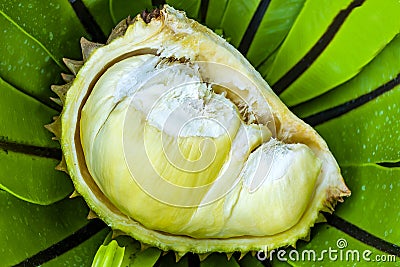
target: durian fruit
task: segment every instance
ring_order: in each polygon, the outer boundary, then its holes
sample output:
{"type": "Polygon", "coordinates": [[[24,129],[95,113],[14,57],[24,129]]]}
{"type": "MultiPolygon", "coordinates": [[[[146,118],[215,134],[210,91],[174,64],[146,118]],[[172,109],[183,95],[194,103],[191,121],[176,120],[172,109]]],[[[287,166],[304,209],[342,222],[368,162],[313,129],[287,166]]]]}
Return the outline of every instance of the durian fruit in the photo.
{"type": "Polygon", "coordinates": [[[249,252],[276,248],[295,244],[298,239],[307,239],[312,226],[323,219],[321,211],[332,212],[335,204],[350,193],[341,176],[339,168],[323,139],[309,126],[293,115],[274,93],[260,75],[237,50],[209,29],[186,17],[184,13],[166,5],[161,9],[145,12],[132,19],[128,18],[117,25],[105,45],[92,43],[82,38],[83,61],[64,60],[74,76],[64,75],[67,85],[53,87],[63,106],[61,117],[48,127],[61,142],[64,158],[57,169],[67,171],[73,180],[77,193],[83,196],[93,213],[103,220],[111,227],[133,237],[144,244],[183,255],[189,251],[205,255],[211,252],[249,252]]]}

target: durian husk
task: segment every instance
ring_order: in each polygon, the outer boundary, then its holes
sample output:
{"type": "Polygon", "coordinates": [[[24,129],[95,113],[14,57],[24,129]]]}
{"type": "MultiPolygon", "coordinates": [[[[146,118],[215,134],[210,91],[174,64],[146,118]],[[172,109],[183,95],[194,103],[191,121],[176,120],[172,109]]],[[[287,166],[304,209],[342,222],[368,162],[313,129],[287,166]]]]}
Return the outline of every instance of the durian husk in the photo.
{"type": "Polygon", "coordinates": [[[243,256],[248,252],[262,250],[266,251],[285,246],[295,246],[297,239],[309,239],[310,229],[315,223],[323,221],[323,217],[320,212],[332,212],[337,201],[342,201],[342,197],[349,196],[350,192],[341,177],[339,168],[326,143],[313,128],[303,122],[293,114],[288,109],[279,99],[260,75],[240,53],[223,39],[207,28],[192,20],[186,18],[185,14],[165,5],[161,11],[157,9],[150,13],[145,12],[132,19],[123,20],[113,31],[106,45],[94,43],[82,38],[81,42],[83,61],[79,61],[64,59],[65,63],[72,73],[62,75],[67,84],[62,86],[52,86],[53,91],[60,97],[54,101],[64,106],[61,116],[54,123],[47,126],[60,142],[63,150],[63,160],[57,168],[69,173],[76,188],[73,196],[82,195],[91,209],[91,218],[98,217],[105,221],[110,227],[131,236],[147,246],[154,246],[166,251],[172,250],[181,257],[188,252],[199,253],[203,259],[212,252],[220,252],[231,253],[239,250],[243,256]],[[260,100],[259,105],[253,107],[254,112],[259,115],[258,120],[262,123],[269,123],[263,120],[264,109],[266,105],[272,112],[275,130],[275,138],[285,143],[299,143],[307,145],[322,162],[322,171],[318,178],[312,200],[298,223],[286,231],[269,236],[243,236],[231,238],[209,238],[199,239],[187,236],[170,234],[160,231],[148,229],[122,212],[110,202],[94,181],[87,168],[81,144],[79,123],[80,113],[93,85],[112,61],[144,53],[161,54],[165,57],[183,58],[190,60],[213,62],[226,65],[246,74],[259,90],[248,93],[260,100]],[[168,50],[171,46],[175,49],[168,50]]]}

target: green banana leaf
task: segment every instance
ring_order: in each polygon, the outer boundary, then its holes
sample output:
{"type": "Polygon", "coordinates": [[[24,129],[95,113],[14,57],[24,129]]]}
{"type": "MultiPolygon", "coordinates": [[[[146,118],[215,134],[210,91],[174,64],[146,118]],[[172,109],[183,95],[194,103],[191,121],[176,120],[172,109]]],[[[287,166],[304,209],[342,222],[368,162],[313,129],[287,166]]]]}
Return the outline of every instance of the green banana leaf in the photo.
{"type": "MultiPolygon", "coordinates": [[[[127,17],[127,11],[132,10],[141,10],[150,9],[152,8],[152,4],[150,0],[130,1],[110,0],[109,3],[109,11],[113,22],[113,26],[115,26],[118,22],[127,17]]],[[[133,13],[129,15],[135,16],[136,14],[137,13],[133,13]]],[[[106,3],[108,1],[102,1],[106,3]]]]}
{"type": "Polygon", "coordinates": [[[400,72],[400,61],[395,59],[400,59],[400,37],[398,34],[366,67],[361,70],[359,75],[355,76],[354,78],[330,91],[293,108],[293,111],[301,117],[307,117],[350,101],[372,91],[380,86],[389,82],[400,72]]]}
{"type": "Polygon", "coordinates": [[[310,262],[318,264],[322,262],[321,255],[322,255],[331,260],[324,260],[322,265],[327,267],[334,266],[338,266],[338,262],[340,262],[340,266],[346,267],[355,266],[397,266],[393,259],[384,254],[380,251],[373,248],[330,226],[318,225],[314,231],[313,242],[307,243],[308,244],[303,243],[298,247],[294,253],[289,251],[283,256],[281,258],[286,259],[291,266],[310,266],[310,262]],[[315,251],[315,259],[314,255],[309,253],[311,251],[315,251]],[[385,260],[379,261],[380,258],[385,260]],[[325,250],[327,252],[321,252],[325,250]]]}
{"type": "Polygon", "coordinates": [[[222,18],[220,27],[223,31],[226,38],[230,39],[230,41],[235,47],[239,46],[241,40],[247,28],[250,23],[252,17],[256,10],[260,0],[237,0],[235,1],[228,1],[227,5],[222,18]]]}
{"type": "Polygon", "coordinates": [[[246,56],[253,65],[254,66],[258,66],[268,59],[273,52],[279,47],[291,28],[295,19],[298,15],[304,4],[305,0],[284,0],[282,1],[271,1],[259,26],[246,56]]]}
{"type": "Polygon", "coordinates": [[[86,215],[88,210],[84,203],[81,199],[71,200],[67,199],[47,206],[42,206],[28,203],[13,196],[4,191],[0,191],[0,209],[2,216],[0,223],[0,229],[2,246],[0,250],[1,266],[9,266],[20,263],[31,256],[49,247],[70,235],[87,224],[86,215]]]}
{"type": "Polygon", "coordinates": [[[98,25],[104,34],[107,36],[110,34],[112,29],[116,24],[114,21],[115,17],[114,19],[111,14],[116,14],[120,13],[116,11],[111,11],[111,7],[110,9],[111,4],[115,3],[115,1],[113,2],[109,1],[87,0],[82,0],[83,3],[91,14],[97,18],[96,21],[98,25]]]}
{"type": "Polygon", "coordinates": [[[166,3],[177,8],[178,9],[185,10],[186,13],[189,18],[195,18],[193,19],[199,18],[200,9],[201,1],[199,0],[185,1],[187,0],[167,0],[166,3]]]}
{"type": "Polygon", "coordinates": [[[207,9],[206,19],[205,21],[208,26],[212,29],[221,29],[221,21],[225,12],[228,2],[228,0],[209,0],[208,6],[207,9]]]}
{"type": "Polygon", "coordinates": [[[166,2],[186,11],[189,17],[200,20],[214,30],[222,30],[224,37],[237,47],[246,42],[250,45],[242,51],[296,114],[314,126],[323,137],[337,159],[352,194],[344,203],[338,205],[334,215],[327,215],[328,222],[314,227],[309,242],[299,241],[296,248],[283,248],[269,254],[270,259],[263,260],[259,255],[233,255],[229,261],[226,255],[215,253],[200,262],[197,255],[187,254],[177,262],[173,252],[162,255],[158,249],[152,248],[142,251],[138,242],[123,236],[111,238],[112,231],[99,221],[86,219],[89,210],[81,198],[68,199],[74,188],[67,175],[53,169],[61,159],[59,145],[45,128],[62,108],[49,99],[54,96],[49,85],[62,83],[60,73],[68,71],[61,61],[63,57],[77,59],[81,57],[79,43],[81,36],[94,40],[96,34],[107,36],[119,20],[159,4],[164,1],[92,0],[49,0],[9,0],[0,3],[0,137],[0,266],[154,266],[333,266],[399,266],[400,257],[400,208],[398,204],[400,189],[400,77],[400,2],[396,0],[339,0],[335,1],[323,0],[201,0],[170,0],[166,2]],[[338,251],[337,256],[371,251],[368,259],[333,260],[322,251],[331,249],[338,251]],[[310,255],[312,249],[318,256],[326,255],[319,260],[310,258],[303,260],[295,255],[310,255]],[[336,28],[333,35],[328,34],[330,27],[336,28]],[[276,254],[288,256],[283,261],[276,254]],[[266,6],[265,12],[259,11],[266,6]]]}
{"type": "Polygon", "coordinates": [[[47,267],[59,267],[82,266],[91,266],[94,257],[101,243],[108,234],[110,230],[108,229],[103,229],[88,239],[72,249],[59,256],[55,258],[50,260],[40,266],[47,267]]]}
{"type": "Polygon", "coordinates": [[[383,1],[377,0],[370,0],[353,9],[352,1],[343,0],[341,1],[307,1],[283,44],[280,49],[269,72],[266,76],[267,81],[274,86],[281,93],[281,97],[289,106],[301,103],[330,90],[353,77],[369,62],[393,39],[400,29],[400,21],[397,15],[400,11],[399,1],[393,0],[383,1]],[[340,17],[338,10],[342,9],[351,11],[343,24],[338,29],[332,40],[323,52],[313,61],[308,59],[313,57],[312,53],[308,53],[315,44],[320,37],[325,39],[319,41],[319,47],[323,44],[325,40],[329,40],[329,36],[323,36],[324,32],[329,32],[329,25],[335,25],[335,19],[340,17]],[[295,71],[289,72],[302,58],[310,66],[301,75],[297,76],[295,71]],[[285,78],[288,74],[298,78],[291,83],[285,83],[285,78]]]}

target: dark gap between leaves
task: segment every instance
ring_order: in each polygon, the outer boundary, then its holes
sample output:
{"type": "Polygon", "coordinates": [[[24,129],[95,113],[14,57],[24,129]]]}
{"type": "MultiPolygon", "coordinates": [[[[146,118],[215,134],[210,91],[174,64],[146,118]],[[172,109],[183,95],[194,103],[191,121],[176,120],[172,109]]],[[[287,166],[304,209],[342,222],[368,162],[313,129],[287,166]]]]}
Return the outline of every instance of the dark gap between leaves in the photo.
{"type": "Polygon", "coordinates": [[[53,259],[78,246],[86,241],[95,235],[99,232],[107,227],[104,222],[98,219],[93,219],[86,225],[71,235],[57,243],[46,249],[26,259],[14,267],[29,267],[38,266],[43,264],[53,259]]]}
{"type": "Polygon", "coordinates": [[[189,253],[187,254],[188,256],[188,265],[191,267],[200,267],[200,260],[198,255],[193,253],[189,253]]]}
{"type": "Polygon", "coordinates": [[[48,158],[52,158],[54,159],[61,160],[62,154],[62,153],[61,149],[55,148],[40,147],[31,145],[21,144],[10,142],[4,140],[0,140],[0,149],[1,149],[7,153],[9,151],[31,155],[48,158]]]}
{"type": "Polygon", "coordinates": [[[206,16],[208,11],[209,0],[201,0],[200,8],[200,12],[199,16],[200,22],[204,24],[206,20],[206,16]]]}
{"type": "Polygon", "coordinates": [[[259,260],[262,264],[263,266],[268,267],[272,267],[272,266],[271,262],[269,258],[268,258],[264,260],[262,260],[256,259],[259,260]]]}
{"type": "Polygon", "coordinates": [[[327,220],[328,224],[343,232],[360,241],[381,251],[386,253],[400,257],[400,247],[396,245],[379,238],[356,226],[337,216],[328,213],[324,213],[327,220]]]}
{"type": "Polygon", "coordinates": [[[383,167],[392,168],[396,168],[400,167],[400,161],[398,162],[384,162],[378,163],[376,164],[383,167]]]}
{"type": "Polygon", "coordinates": [[[163,254],[161,254],[153,266],[154,267],[160,267],[162,259],[164,256],[161,255],[163,254]]]}
{"type": "Polygon", "coordinates": [[[272,267],[272,264],[270,260],[268,259],[265,260],[260,262],[266,267],[272,267]]]}
{"type": "Polygon", "coordinates": [[[152,6],[158,7],[161,6],[162,6],[167,3],[166,2],[165,0],[152,0],[151,3],[152,1],[152,6]]]}
{"type": "Polygon", "coordinates": [[[377,88],[369,93],[363,95],[355,99],[349,101],[340,105],[336,106],[326,110],[307,117],[303,118],[303,121],[314,127],[315,126],[321,124],[330,120],[338,117],[373,100],[383,94],[393,89],[400,84],[400,73],[395,78],[377,88]]]}
{"type": "Polygon", "coordinates": [[[333,39],[347,18],[351,13],[354,9],[362,5],[366,0],[353,0],[350,4],[346,9],[340,11],[329,26],[325,32],[317,42],[299,62],[297,63],[272,86],[275,93],[279,95],[304,73],[307,70],[326,48],[333,39]]]}
{"type": "Polygon", "coordinates": [[[68,0],[71,5],[78,18],[87,32],[91,35],[92,39],[92,41],[100,43],[104,43],[107,41],[107,37],[104,34],[100,27],[95,20],[87,8],[81,0],[68,0]]]}
{"type": "Polygon", "coordinates": [[[251,20],[249,25],[246,30],[244,35],[239,45],[238,50],[243,54],[241,55],[246,55],[248,51],[256,33],[259,27],[263,17],[266,12],[271,0],[262,0],[259,4],[251,20]]]}

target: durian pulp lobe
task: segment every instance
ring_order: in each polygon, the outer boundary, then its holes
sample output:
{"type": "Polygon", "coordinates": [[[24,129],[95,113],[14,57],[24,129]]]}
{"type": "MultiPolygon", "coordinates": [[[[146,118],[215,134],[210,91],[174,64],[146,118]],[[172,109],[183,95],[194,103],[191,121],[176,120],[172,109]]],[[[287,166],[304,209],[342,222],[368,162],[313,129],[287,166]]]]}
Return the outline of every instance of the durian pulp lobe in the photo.
{"type": "Polygon", "coordinates": [[[307,146],[302,144],[284,144],[273,139],[259,147],[251,154],[244,167],[241,174],[242,187],[240,192],[237,197],[236,204],[232,210],[230,218],[225,226],[224,231],[233,232],[238,234],[245,235],[248,230],[242,227],[244,225],[253,229],[254,235],[271,235],[282,232],[289,229],[297,223],[307,208],[313,195],[316,182],[321,170],[321,162],[307,146]]]}
{"type": "Polygon", "coordinates": [[[212,237],[257,236],[272,235],[286,230],[295,225],[305,210],[312,196],[321,165],[319,161],[307,146],[296,144],[287,145],[271,138],[271,133],[265,125],[246,124],[233,103],[223,95],[216,94],[203,82],[195,65],[162,62],[154,55],[142,55],[123,60],[113,65],[99,78],[81,112],[80,132],[82,145],[88,170],[99,187],[112,203],[124,213],[147,228],[166,232],[172,234],[186,235],[198,238],[212,237]]]}
{"type": "Polygon", "coordinates": [[[144,137],[147,156],[158,176],[171,183],[178,186],[190,187],[205,186],[215,181],[226,159],[229,155],[230,148],[231,146],[229,136],[223,135],[214,139],[195,136],[189,137],[176,137],[166,135],[156,127],[146,124],[144,137]]]}

